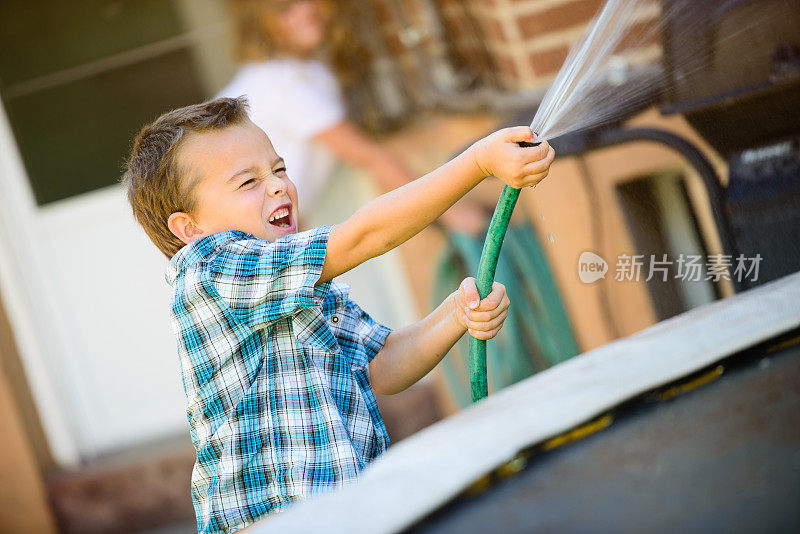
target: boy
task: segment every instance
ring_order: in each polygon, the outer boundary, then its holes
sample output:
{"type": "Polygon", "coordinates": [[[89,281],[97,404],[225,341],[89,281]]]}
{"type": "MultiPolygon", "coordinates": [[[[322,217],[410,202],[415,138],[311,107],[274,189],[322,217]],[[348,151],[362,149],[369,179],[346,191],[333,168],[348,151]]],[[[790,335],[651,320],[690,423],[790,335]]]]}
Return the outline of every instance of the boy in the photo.
{"type": "Polygon", "coordinates": [[[191,436],[198,455],[192,477],[192,494],[200,532],[233,532],[308,495],[355,480],[359,471],[387,447],[388,438],[372,392],[389,394],[401,391],[426,375],[466,331],[482,340],[496,336],[506,316],[509,302],[502,284],[495,284],[490,295],[479,301],[474,279],[468,279],[432,313],[417,323],[393,332],[375,322],[349,298],[347,288],[330,283],[334,277],[403,243],[437,218],[484,177],[494,174],[513,187],[533,186],[546,176],[554,154],[546,142],[535,148],[521,148],[516,143],[533,139],[529,127],[504,129],[481,140],[441,168],[367,204],[341,224],[297,233],[297,193],[267,135],[247,119],[246,100],[223,98],[169,112],[138,133],[124,178],[135,217],[168,259],[167,279],[174,287],[172,322],[177,337],[191,436]]]}

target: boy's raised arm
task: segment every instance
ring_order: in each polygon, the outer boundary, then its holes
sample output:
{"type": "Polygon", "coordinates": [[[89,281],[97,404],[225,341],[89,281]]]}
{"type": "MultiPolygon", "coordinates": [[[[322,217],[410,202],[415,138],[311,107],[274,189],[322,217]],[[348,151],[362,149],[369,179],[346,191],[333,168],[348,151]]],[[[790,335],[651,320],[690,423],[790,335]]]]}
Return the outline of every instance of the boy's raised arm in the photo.
{"type": "Polygon", "coordinates": [[[445,165],[422,177],[371,201],[342,223],[333,227],[329,236],[327,252],[319,284],[350,270],[367,260],[380,255],[398,246],[415,235],[435,220],[487,176],[494,175],[513,187],[519,188],[534,185],[546,177],[554,152],[546,142],[534,148],[520,148],[517,142],[533,140],[533,134],[529,127],[515,127],[498,131],[478,141],[445,165]]]}

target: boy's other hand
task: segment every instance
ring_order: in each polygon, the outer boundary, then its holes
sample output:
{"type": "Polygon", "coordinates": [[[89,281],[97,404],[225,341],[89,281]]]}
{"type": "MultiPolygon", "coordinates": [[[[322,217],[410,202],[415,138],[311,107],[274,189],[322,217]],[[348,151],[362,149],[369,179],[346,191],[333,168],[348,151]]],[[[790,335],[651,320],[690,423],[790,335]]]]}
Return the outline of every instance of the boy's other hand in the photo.
{"type": "Polygon", "coordinates": [[[483,174],[496,176],[508,185],[517,189],[535,185],[544,179],[548,174],[555,152],[546,141],[535,147],[519,147],[518,142],[535,142],[535,135],[529,127],[519,126],[504,129],[497,131],[475,143],[471,148],[477,165],[483,174]]]}
{"type": "Polygon", "coordinates": [[[492,290],[488,296],[481,300],[476,286],[476,280],[473,276],[463,280],[459,288],[454,294],[455,308],[454,313],[456,321],[474,337],[478,339],[485,340],[495,337],[501,328],[507,316],[510,303],[505,286],[497,281],[493,283],[492,290]]]}

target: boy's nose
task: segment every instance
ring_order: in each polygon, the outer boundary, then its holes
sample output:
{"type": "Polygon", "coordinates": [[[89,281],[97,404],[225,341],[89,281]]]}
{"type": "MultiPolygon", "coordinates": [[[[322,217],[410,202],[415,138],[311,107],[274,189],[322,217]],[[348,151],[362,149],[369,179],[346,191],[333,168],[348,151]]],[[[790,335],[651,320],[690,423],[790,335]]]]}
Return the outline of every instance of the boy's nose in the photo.
{"type": "Polygon", "coordinates": [[[285,194],[287,190],[287,186],[284,180],[274,175],[272,175],[269,179],[265,188],[268,195],[273,196],[279,196],[285,194]]]}

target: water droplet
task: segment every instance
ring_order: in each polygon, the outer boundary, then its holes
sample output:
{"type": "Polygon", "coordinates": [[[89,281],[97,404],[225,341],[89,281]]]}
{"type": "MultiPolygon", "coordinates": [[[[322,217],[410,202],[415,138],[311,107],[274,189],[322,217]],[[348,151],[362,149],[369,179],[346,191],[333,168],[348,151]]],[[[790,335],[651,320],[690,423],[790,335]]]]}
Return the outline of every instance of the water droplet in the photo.
{"type": "Polygon", "coordinates": [[[548,236],[548,240],[552,243],[554,243],[554,235],[553,237],[552,233],[548,233],[547,238],[548,236]]]}
{"type": "Polygon", "coordinates": [[[545,218],[543,214],[544,213],[540,213],[541,219],[544,220],[545,220],[545,218]]]}

